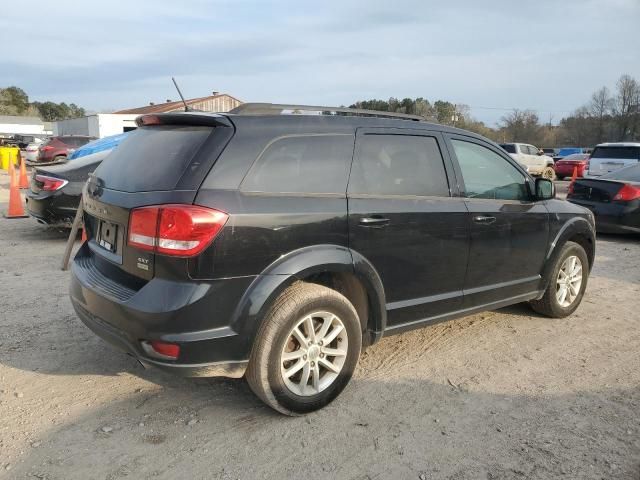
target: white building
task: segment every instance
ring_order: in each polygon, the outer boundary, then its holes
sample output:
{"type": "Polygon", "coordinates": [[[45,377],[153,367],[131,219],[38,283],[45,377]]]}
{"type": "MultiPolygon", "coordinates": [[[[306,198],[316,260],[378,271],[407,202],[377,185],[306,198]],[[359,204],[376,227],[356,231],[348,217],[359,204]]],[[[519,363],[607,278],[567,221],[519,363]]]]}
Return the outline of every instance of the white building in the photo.
{"type": "Polygon", "coordinates": [[[130,131],[136,128],[135,120],[140,114],[96,114],[83,117],[58,121],[54,123],[53,135],[83,135],[101,138],[130,131]]]}
{"type": "Polygon", "coordinates": [[[15,135],[30,135],[43,136],[47,134],[44,123],[37,117],[15,116],[0,116],[0,136],[7,137],[15,135]]]}

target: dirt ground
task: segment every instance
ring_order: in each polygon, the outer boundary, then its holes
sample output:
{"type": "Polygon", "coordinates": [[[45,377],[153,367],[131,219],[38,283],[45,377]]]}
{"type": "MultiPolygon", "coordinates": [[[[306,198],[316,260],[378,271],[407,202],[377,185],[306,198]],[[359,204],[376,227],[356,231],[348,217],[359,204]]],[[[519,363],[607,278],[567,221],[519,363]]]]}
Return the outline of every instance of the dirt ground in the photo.
{"type": "MultiPolygon", "coordinates": [[[[599,236],[596,262],[582,306],[569,318],[562,320],[543,319],[523,305],[490,312],[383,339],[364,353],[352,383],[332,406],[302,418],[280,417],[254,397],[243,380],[210,379],[188,380],[145,369],[92,334],[75,316],[67,296],[69,274],[58,269],[67,233],[46,229],[31,219],[0,220],[0,478],[78,479],[157,478],[229,479],[286,478],[369,479],[502,479],[521,478],[640,479],[640,237],[599,236]]],[[[0,202],[6,201],[6,175],[0,175],[0,202]]]]}

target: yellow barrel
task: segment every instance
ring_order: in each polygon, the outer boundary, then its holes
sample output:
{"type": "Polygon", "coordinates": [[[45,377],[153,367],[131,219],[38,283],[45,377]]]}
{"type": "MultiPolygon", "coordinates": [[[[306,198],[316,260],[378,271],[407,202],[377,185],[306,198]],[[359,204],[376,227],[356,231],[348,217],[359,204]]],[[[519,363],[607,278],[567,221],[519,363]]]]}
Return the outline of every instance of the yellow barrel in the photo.
{"type": "Polygon", "coordinates": [[[19,148],[15,147],[0,147],[0,168],[6,171],[8,170],[10,161],[13,161],[15,166],[19,165],[20,156],[20,152],[19,148]]]}

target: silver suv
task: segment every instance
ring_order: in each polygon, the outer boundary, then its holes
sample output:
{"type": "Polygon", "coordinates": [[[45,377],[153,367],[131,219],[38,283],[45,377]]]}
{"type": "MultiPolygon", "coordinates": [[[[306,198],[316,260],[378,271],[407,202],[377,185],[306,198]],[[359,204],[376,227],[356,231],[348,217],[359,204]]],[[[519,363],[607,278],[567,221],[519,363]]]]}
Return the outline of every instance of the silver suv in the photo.
{"type": "Polygon", "coordinates": [[[613,171],[640,161],[640,143],[636,142],[622,142],[618,143],[605,143],[597,145],[590,156],[588,171],[586,176],[599,176],[604,175],[613,171]]]}

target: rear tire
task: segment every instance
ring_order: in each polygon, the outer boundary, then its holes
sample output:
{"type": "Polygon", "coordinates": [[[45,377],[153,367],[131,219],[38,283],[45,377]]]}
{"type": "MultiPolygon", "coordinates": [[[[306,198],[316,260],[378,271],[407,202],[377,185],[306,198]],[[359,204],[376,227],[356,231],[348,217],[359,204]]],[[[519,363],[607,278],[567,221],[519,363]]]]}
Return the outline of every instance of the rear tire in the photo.
{"type": "Polygon", "coordinates": [[[349,382],[357,364],[361,349],[362,333],[360,321],[353,305],[342,295],[336,291],[317,284],[297,282],[280,294],[269,309],[257,333],[246,374],[248,384],[255,394],[271,407],[281,413],[293,416],[308,413],[326,406],[338,396],[349,382]]]}
{"type": "Polygon", "coordinates": [[[562,247],[559,254],[555,258],[553,267],[550,274],[548,285],[542,298],[538,300],[534,300],[529,302],[534,311],[552,318],[563,318],[573,313],[581,303],[588,281],[589,265],[587,255],[583,247],[574,242],[566,242],[562,247]],[[579,268],[579,277],[577,274],[579,268]]]}

